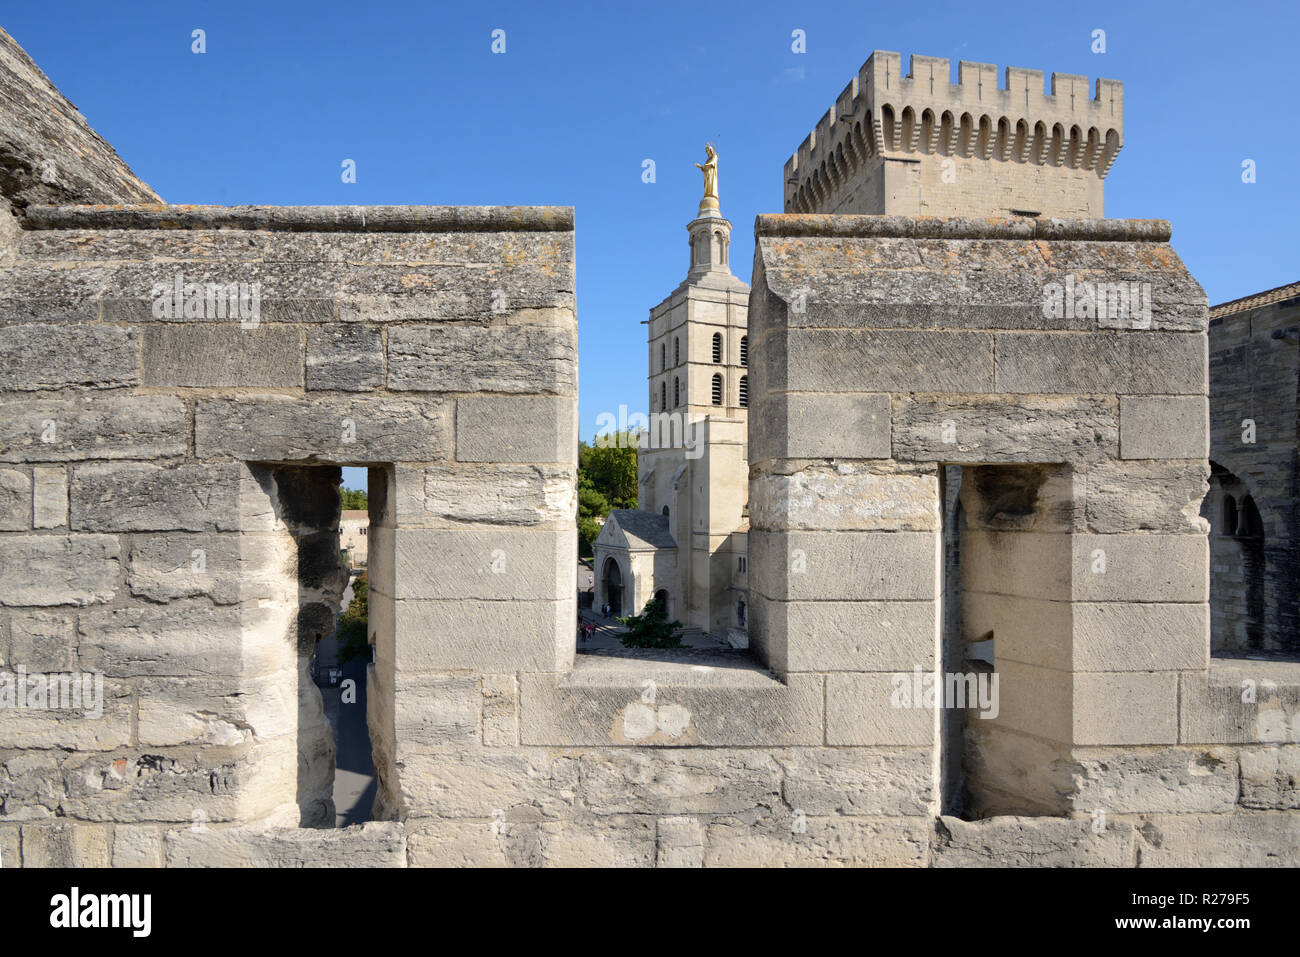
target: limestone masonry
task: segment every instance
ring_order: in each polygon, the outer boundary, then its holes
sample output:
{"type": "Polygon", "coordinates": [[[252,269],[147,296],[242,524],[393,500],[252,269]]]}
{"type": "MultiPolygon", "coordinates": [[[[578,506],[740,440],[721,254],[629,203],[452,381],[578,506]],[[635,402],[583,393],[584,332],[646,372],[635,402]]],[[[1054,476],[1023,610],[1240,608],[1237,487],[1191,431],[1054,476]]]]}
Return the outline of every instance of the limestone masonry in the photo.
{"type": "MultiPolygon", "coordinates": [[[[708,415],[705,458],[666,449],[642,460],[642,509],[626,519],[623,551],[680,552],[651,578],[702,631],[747,630],[748,647],[695,654],[575,655],[577,378],[573,209],[565,207],[198,207],[161,204],[4,33],[0,39],[0,672],[97,678],[101,711],[67,700],[0,707],[0,859],[5,866],[850,865],[1294,865],[1300,861],[1300,667],[1295,652],[1286,581],[1272,576],[1260,602],[1264,638],[1244,626],[1224,649],[1258,649],[1255,657],[1211,655],[1211,542],[1200,511],[1212,470],[1207,296],[1171,247],[1169,223],[1102,219],[1102,181],[1123,140],[1121,85],[1058,75],[1044,96],[1040,74],[964,64],[954,86],[945,60],[877,53],[787,167],[786,215],[759,215],[751,291],[730,272],[730,224],[716,211],[692,221],[688,279],[649,316],[650,410],[708,415]],[[308,661],[341,604],[339,468],[369,467],[369,728],[378,783],[373,822],[333,828],[334,745],[308,661]],[[942,707],[949,674],[973,691],[958,707],[942,707]]],[[[1224,455],[1221,462],[1267,501],[1274,464],[1224,455]]],[[[1291,348],[1261,327],[1238,333],[1245,349],[1291,348]]],[[[1287,514],[1260,503],[1265,535],[1280,535],[1287,514]]],[[[1295,563],[1294,543],[1261,560],[1295,563]]]]}

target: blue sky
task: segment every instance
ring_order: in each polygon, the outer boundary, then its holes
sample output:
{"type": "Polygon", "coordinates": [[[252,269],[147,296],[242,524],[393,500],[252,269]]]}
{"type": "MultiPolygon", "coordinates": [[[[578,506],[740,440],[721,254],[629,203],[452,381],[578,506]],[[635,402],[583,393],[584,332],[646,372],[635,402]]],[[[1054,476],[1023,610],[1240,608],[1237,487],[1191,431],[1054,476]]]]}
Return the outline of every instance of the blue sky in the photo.
{"type": "Polygon", "coordinates": [[[748,281],[754,215],[782,210],[782,165],[875,48],[940,56],[961,59],[1120,79],[1125,82],[1126,144],[1106,182],[1108,216],[1171,219],[1174,245],[1215,303],[1300,279],[1300,124],[1296,124],[1298,7],[1289,3],[1014,3],[609,3],[279,2],[11,3],[0,21],[129,164],[169,202],[232,204],[556,204],[576,207],[581,436],[591,438],[599,412],[646,404],[644,318],[686,274],[686,231],[701,191],[697,163],[706,139],[719,144],[722,210],[735,225],[732,263],[748,281]],[[206,31],[207,53],[191,53],[192,30],[206,31]],[[344,159],[356,160],[357,182],[340,181],[344,159]],[[1094,29],[1106,30],[1106,53],[1091,53],[1094,29]],[[1241,163],[1255,160],[1257,182],[1241,183],[1241,163]],[[506,53],[490,52],[494,29],[505,30],[506,53]],[[806,32],[806,53],[791,52],[793,30],[806,32]],[[641,182],[645,158],[656,163],[656,183],[641,182]]]}

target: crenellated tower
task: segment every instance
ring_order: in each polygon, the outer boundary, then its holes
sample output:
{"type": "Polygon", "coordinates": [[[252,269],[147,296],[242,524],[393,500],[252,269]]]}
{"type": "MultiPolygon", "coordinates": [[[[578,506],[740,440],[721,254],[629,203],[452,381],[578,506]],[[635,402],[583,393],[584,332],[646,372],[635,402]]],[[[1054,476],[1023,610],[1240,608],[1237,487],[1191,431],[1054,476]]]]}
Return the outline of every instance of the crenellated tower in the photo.
{"type": "Polygon", "coordinates": [[[1043,71],[1008,67],[1000,89],[995,65],[960,61],[957,84],[951,83],[949,59],[914,55],[904,76],[899,52],[875,51],[785,166],[784,205],[785,212],[951,216],[1014,216],[1097,218],[1104,217],[1104,180],[1123,144],[1123,83],[1099,77],[1091,94],[1087,76],[1053,73],[1049,93],[1045,93],[1043,71]]]}

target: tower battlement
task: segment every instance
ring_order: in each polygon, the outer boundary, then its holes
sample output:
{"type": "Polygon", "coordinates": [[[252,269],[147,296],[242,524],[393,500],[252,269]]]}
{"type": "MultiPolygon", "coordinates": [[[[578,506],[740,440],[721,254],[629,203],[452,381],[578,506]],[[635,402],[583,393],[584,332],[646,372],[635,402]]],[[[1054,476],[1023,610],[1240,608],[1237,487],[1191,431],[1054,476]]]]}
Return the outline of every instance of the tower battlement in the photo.
{"type": "Polygon", "coordinates": [[[957,82],[952,84],[948,58],[912,55],[906,76],[898,52],[875,51],[785,165],[784,207],[787,212],[880,213],[948,215],[1002,215],[1103,216],[1103,182],[1123,144],[1123,83],[1099,77],[1091,89],[1086,76],[1053,72],[1047,93],[1042,71],[1007,66],[1000,87],[995,64],[960,61],[957,82]]]}

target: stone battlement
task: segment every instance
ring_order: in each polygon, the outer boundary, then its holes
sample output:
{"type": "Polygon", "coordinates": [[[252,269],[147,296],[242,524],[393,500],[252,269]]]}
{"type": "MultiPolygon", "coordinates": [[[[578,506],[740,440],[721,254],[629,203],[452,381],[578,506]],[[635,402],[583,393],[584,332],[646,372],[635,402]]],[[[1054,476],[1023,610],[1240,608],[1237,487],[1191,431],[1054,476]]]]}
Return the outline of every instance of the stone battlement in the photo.
{"type": "Polygon", "coordinates": [[[1044,92],[1043,71],[1008,67],[1000,89],[995,65],[960,61],[957,84],[951,83],[948,58],[912,55],[908,75],[903,75],[900,53],[876,50],[785,165],[784,209],[788,212],[814,212],[979,215],[1009,211],[998,199],[1021,203],[1039,179],[1055,184],[1030,213],[1041,215],[1101,216],[1101,184],[1123,145],[1123,83],[1099,77],[1092,97],[1087,76],[1052,73],[1049,93],[1044,92]],[[925,202],[913,201],[918,189],[874,175],[888,159],[937,167],[932,183],[921,169],[921,183],[931,187],[925,202]],[[975,171],[991,163],[1022,168],[1029,174],[1011,181],[975,171]]]}

